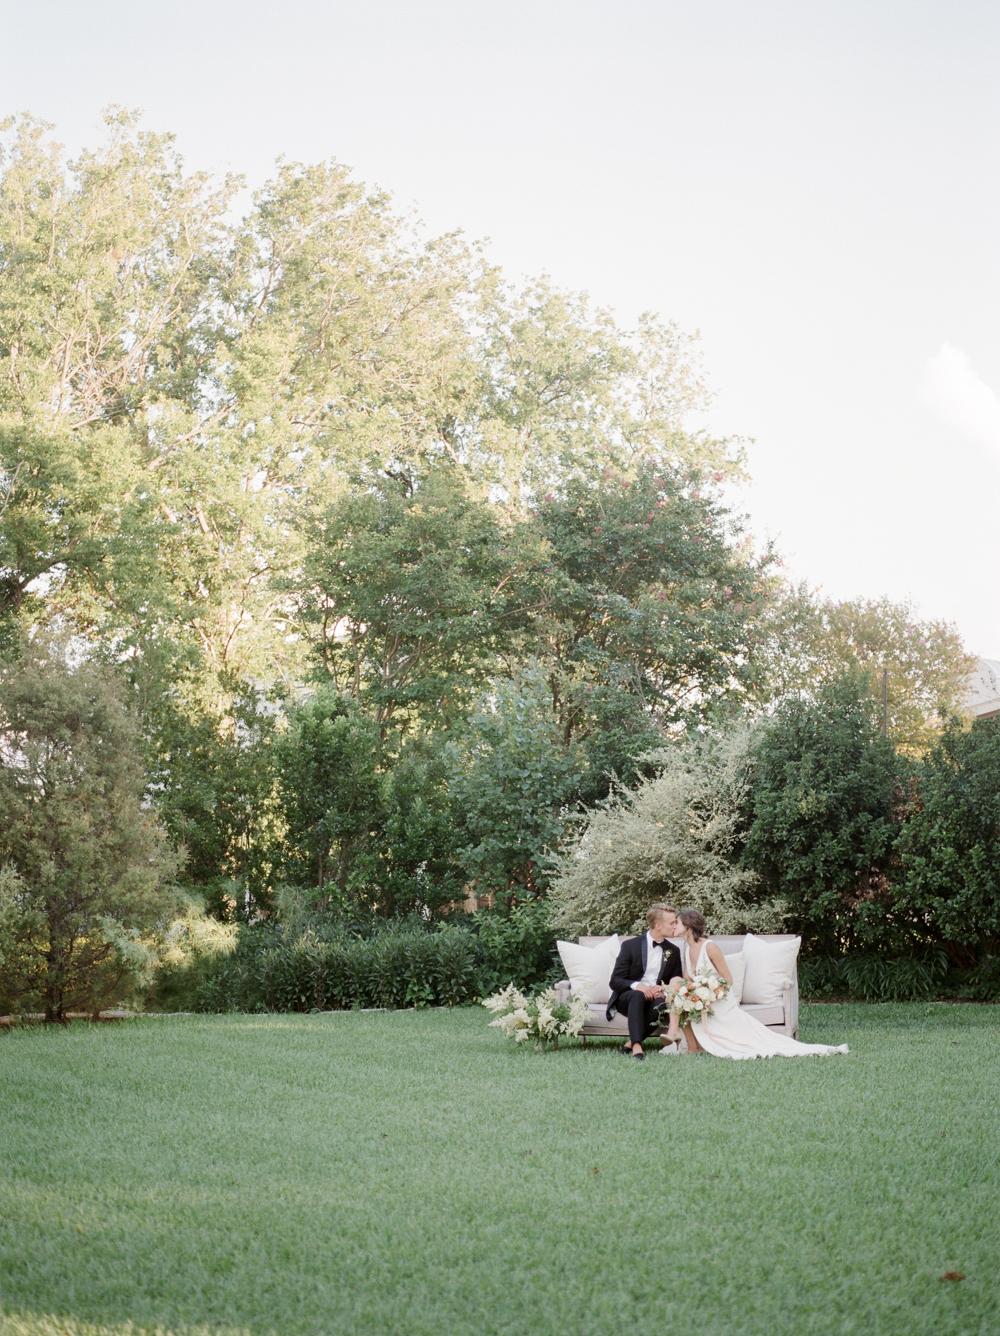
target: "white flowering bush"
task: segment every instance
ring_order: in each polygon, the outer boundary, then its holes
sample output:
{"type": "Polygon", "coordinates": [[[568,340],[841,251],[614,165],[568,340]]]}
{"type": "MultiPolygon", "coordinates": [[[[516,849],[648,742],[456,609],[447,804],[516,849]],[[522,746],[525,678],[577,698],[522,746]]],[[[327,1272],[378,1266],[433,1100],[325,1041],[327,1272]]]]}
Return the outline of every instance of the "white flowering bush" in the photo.
{"type": "Polygon", "coordinates": [[[563,1002],[558,1001],[554,989],[549,988],[533,996],[526,996],[512,984],[481,1002],[495,1016],[489,1026],[498,1028],[517,1043],[533,1040],[536,1051],[540,1051],[549,1046],[558,1048],[558,1039],[563,1035],[578,1036],[589,1018],[586,997],[574,996],[563,1002]]]}
{"type": "Polygon", "coordinates": [[[757,737],[755,729],[742,726],[725,735],[703,735],[676,743],[644,758],[657,768],[656,777],[615,791],[611,798],[580,816],[577,837],[567,840],[553,860],[555,874],[549,893],[553,927],[562,937],[646,930],[645,912],[651,902],[661,901],[697,909],[709,920],[713,933],[781,932],[785,916],[783,906],[765,897],[756,873],[740,865],[739,854],[745,835],[745,812],[753,750],[757,737]]]}
{"type": "Polygon", "coordinates": [[[690,980],[684,980],[670,995],[670,1011],[678,1017],[682,1027],[711,1015],[715,1004],[725,998],[729,991],[730,983],[713,972],[699,972],[690,980]]]}

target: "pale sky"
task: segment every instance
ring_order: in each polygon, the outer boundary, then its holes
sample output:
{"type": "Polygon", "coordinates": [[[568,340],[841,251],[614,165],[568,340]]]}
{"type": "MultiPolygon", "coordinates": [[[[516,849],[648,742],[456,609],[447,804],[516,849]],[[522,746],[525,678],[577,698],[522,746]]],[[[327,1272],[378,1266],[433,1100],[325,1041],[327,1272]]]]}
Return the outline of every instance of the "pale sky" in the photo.
{"type": "Polygon", "coordinates": [[[99,140],[99,110],[110,101],[144,108],[147,128],[174,131],[189,166],[238,170],[259,185],[279,154],[306,162],[333,156],[419,211],[432,233],[460,228],[473,238],[490,237],[490,255],[514,276],[547,271],[558,284],[586,290],[627,324],[645,309],[701,332],[705,366],[717,396],[707,419],[715,432],[746,436],[753,484],[740,499],[758,535],[775,537],[792,571],[835,596],[912,596],[923,615],[954,620],[973,652],[1000,658],[1000,5],[994,0],[361,0],[175,0],[169,5],[130,0],[0,0],[0,115],[26,109],[53,122],[70,149],[99,140]]]}

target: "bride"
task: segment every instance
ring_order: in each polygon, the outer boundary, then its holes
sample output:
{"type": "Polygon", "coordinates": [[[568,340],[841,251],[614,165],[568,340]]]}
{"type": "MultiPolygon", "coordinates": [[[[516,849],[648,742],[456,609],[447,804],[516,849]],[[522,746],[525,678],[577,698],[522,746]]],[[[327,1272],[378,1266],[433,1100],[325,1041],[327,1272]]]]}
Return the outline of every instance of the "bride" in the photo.
{"type": "MultiPolygon", "coordinates": [[[[822,1056],[849,1051],[847,1045],[833,1046],[804,1044],[771,1029],[741,1009],[734,999],[728,996],[713,1006],[711,1015],[684,1027],[689,1053],[705,1051],[715,1056],[736,1059],[779,1056],[822,1056]]],[[[685,976],[689,981],[697,972],[709,968],[732,984],[732,975],[720,947],[705,936],[706,919],[697,911],[683,911],[678,916],[678,924],[684,928],[683,967],[685,976]]],[[[676,977],[669,982],[668,998],[682,981],[676,977]]]]}

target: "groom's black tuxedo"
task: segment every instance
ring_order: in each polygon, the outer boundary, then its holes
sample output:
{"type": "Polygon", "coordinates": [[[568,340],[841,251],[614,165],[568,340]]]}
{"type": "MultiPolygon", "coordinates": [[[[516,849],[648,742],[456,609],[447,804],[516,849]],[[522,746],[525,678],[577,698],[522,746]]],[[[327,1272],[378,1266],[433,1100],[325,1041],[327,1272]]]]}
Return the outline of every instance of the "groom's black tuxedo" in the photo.
{"type": "MultiPolygon", "coordinates": [[[[657,1012],[665,1005],[659,1001],[648,1000],[639,992],[632,990],[632,984],[642,979],[646,969],[648,954],[648,937],[645,932],[641,936],[629,939],[622,944],[610,981],[610,998],[605,1017],[610,1021],[619,1008],[629,1014],[630,1038],[631,1042],[641,1042],[651,1033],[657,1012]],[[641,1028],[642,1034],[631,1033],[641,1028]]],[[[680,951],[668,938],[662,942],[663,957],[657,983],[662,983],[682,974],[680,951]]]]}

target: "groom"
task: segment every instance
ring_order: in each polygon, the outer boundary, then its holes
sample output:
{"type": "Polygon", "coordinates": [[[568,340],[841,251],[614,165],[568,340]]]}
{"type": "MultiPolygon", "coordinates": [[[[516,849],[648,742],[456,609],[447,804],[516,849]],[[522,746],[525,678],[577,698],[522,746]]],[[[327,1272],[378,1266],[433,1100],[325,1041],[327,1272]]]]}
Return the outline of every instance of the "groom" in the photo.
{"type": "MultiPolygon", "coordinates": [[[[619,1009],[628,1016],[629,1039],[621,1051],[643,1061],[645,1055],[641,1044],[651,1034],[660,1011],[666,1006],[664,982],[682,974],[679,949],[665,939],[676,934],[678,925],[675,909],[663,904],[654,904],[647,913],[648,930],[643,936],[629,939],[622,944],[610,981],[610,996],[606,1017],[610,1021],[619,1009]]],[[[678,1029],[677,1019],[671,1014],[667,1038],[676,1037],[670,1032],[678,1029]]]]}

